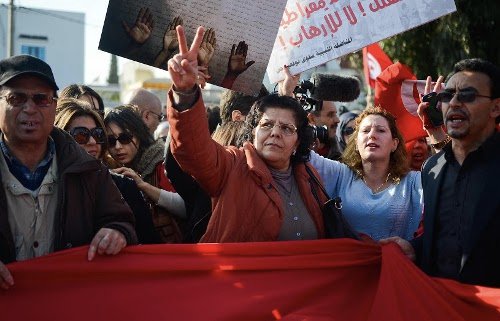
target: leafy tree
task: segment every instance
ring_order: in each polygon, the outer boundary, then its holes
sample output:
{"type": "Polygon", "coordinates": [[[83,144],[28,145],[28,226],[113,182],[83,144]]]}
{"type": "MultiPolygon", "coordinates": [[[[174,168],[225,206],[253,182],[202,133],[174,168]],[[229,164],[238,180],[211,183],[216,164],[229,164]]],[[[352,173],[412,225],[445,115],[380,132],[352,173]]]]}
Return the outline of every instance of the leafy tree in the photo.
{"type": "Polygon", "coordinates": [[[460,0],[454,0],[458,11],[416,28],[382,41],[382,46],[384,50],[393,60],[397,60],[411,67],[419,79],[423,79],[428,75],[445,75],[450,72],[454,64],[461,59],[476,57],[483,58],[500,66],[500,25],[500,10],[498,10],[498,0],[484,0],[480,1],[460,0]]]}
{"type": "Polygon", "coordinates": [[[117,59],[116,55],[112,55],[111,57],[111,61],[108,78],[107,80],[108,84],[117,84],[119,83],[118,70],[117,63],[117,59]]]}

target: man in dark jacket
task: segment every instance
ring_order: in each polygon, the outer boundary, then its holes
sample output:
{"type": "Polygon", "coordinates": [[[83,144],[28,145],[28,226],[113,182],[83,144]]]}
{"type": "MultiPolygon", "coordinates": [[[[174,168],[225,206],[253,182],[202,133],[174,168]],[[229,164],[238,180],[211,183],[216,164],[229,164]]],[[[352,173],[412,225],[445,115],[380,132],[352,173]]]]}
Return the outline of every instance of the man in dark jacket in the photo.
{"type": "Polygon", "coordinates": [[[452,73],[446,82],[446,89],[437,95],[440,101],[444,121],[449,137],[432,146],[442,150],[427,161],[422,168],[422,183],[424,191],[424,233],[410,243],[403,240],[395,240],[407,255],[415,259],[420,267],[429,275],[453,279],[466,283],[496,287],[500,287],[500,256],[498,250],[500,246],[500,190],[498,186],[500,177],[500,134],[496,129],[500,116],[500,69],[491,63],[480,59],[467,59],[457,63],[452,73]],[[451,136],[451,144],[447,143],[451,136]]]}
{"type": "Polygon", "coordinates": [[[137,243],[137,238],[133,228],[134,220],[130,209],[122,199],[107,170],[100,162],[89,155],[65,132],[54,127],[57,87],[50,66],[41,60],[30,56],[16,56],[0,61],[0,178],[2,185],[0,192],[0,287],[7,288],[14,284],[13,278],[4,263],[28,259],[75,246],[90,244],[87,260],[92,260],[96,253],[114,255],[127,245],[137,243]]]}

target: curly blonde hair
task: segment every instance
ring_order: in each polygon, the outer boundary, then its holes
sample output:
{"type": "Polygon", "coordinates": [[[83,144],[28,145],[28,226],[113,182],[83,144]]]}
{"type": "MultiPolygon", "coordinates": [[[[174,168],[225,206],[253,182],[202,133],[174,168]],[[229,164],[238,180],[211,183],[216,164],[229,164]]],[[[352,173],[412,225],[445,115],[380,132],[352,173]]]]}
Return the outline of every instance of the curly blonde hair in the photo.
{"type": "Polygon", "coordinates": [[[389,177],[393,183],[398,184],[403,177],[410,171],[407,158],[407,153],[405,148],[404,139],[396,124],[396,120],[394,116],[386,110],[379,106],[375,107],[368,107],[355,119],[355,130],[349,139],[345,150],[342,156],[342,160],[350,169],[354,171],[359,178],[362,178],[364,173],[361,156],[356,147],[359,130],[359,126],[363,119],[370,115],[376,115],[384,117],[387,121],[393,138],[397,138],[399,142],[395,151],[390,154],[389,167],[389,177]]]}

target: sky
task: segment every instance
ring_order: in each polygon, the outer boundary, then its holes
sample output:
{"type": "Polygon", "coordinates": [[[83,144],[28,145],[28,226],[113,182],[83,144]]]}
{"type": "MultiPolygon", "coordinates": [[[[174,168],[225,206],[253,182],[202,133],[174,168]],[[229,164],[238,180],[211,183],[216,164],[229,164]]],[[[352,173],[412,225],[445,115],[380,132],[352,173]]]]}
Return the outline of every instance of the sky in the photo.
{"type": "MultiPolygon", "coordinates": [[[[95,79],[100,79],[97,83],[104,83],[108,75],[111,55],[105,52],[98,50],[99,41],[109,1],[107,0],[14,0],[15,6],[20,6],[34,8],[76,12],[85,13],[85,68],[84,72],[85,76],[84,83],[96,83],[95,79]]],[[[119,58],[119,67],[124,61],[119,58]]],[[[1,3],[8,3],[8,0],[2,0],[1,3]]]]}

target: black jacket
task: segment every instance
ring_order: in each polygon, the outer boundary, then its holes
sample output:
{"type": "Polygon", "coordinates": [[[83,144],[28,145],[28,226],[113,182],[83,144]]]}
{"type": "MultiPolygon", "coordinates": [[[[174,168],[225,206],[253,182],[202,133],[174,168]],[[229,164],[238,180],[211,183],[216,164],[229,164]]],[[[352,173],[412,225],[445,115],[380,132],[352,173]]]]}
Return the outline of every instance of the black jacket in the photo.
{"type": "Polygon", "coordinates": [[[182,170],[170,151],[169,140],[166,144],[165,169],[168,177],[177,192],[183,199],[185,203],[187,219],[179,220],[179,224],[183,237],[183,243],[198,243],[206,231],[209,220],[211,216],[211,198],[191,176],[182,170]]]}
{"type": "MultiPolygon", "coordinates": [[[[458,281],[473,284],[500,287],[500,155],[500,133],[494,133],[480,148],[484,154],[483,161],[471,169],[477,177],[481,177],[479,185],[471,187],[480,190],[479,199],[473,200],[475,211],[469,234],[463,242],[463,264],[459,274],[458,281]]],[[[441,186],[447,164],[444,151],[431,157],[424,165],[422,171],[422,182],[424,193],[424,234],[412,242],[417,255],[417,262],[425,272],[432,275],[434,263],[437,232],[436,228],[438,204],[441,186]]]]}
{"type": "Polygon", "coordinates": [[[147,202],[146,202],[142,193],[138,188],[134,180],[125,176],[111,172],[110,172],[112,179],[118,188],[124,199],[130,207],[135,217],[135,230],[140,244],[155,244],[162,243],[160,237],[154,227],[150,208],[147,202]]]}

